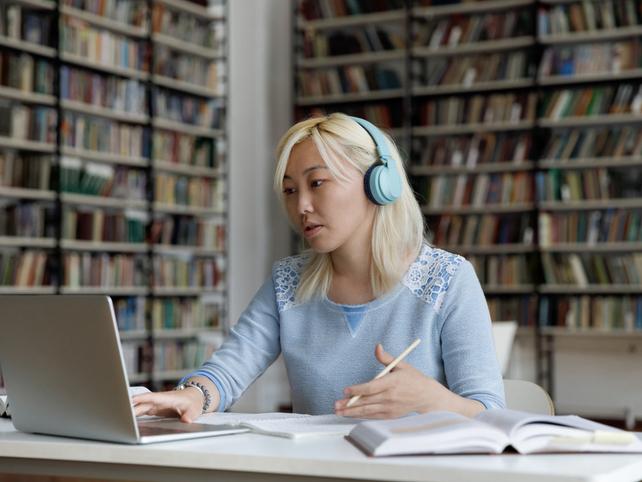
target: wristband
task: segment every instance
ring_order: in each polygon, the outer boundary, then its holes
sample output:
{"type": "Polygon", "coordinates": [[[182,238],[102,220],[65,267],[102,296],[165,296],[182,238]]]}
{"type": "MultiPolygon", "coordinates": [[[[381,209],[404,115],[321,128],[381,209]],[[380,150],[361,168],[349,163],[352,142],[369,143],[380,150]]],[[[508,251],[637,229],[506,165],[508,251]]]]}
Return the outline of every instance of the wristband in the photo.
{"type": "Polygon", "coordinates": [[[212,399],[211,395],[208,389],[204,385],[200,383],[195,381],[190,380],[185,382],[178,385],[174,390],[183,390],[189,387],[193,387],[200,391],[203,397],[203,401],[202,412],[205,413],[211,405],[212,399]]]}

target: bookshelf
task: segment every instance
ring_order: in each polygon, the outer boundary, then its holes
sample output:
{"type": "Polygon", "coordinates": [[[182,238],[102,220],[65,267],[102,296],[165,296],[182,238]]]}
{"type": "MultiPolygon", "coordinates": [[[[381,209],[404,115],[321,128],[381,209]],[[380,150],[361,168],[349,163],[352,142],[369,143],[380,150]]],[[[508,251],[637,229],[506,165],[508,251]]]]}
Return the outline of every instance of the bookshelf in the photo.
{"type": "Polygon", "coordinates": [[[464,255],[474,264],[486,295],[493,320],[517,319],[523,331],[535,332],[538,380],[552,392],[552,361],[553,339],[566,333],[610,337],[642,333],[642,17],[639,2],[632,0],[505,0],[377,2],[380,12],[369,11],[375,4],[358,1],[321,2],[293,1],[295,38],[293,72],[297,93],[293,107],[295,120],[317,113],[338,111],[361,116],[388,129],[409,159],[408,169],[435,246],[464,255]],[[386,90],[360,81],[359,65],[388,65],[399,62],[397,83],[386,90]],[[367,36],[386,28],[404,42],[376,43],[367,36]],[[355,71],[340,71],[348,65],[357,67],[355,71]]]}
{"type": "Polygon", "coordinates": [[[112,0],[100,3],[82,0],[9,0],[0,4],[0,233],[0,293],[106,294],[113,297],[130,383],[147,383],[158,389],[175,382],[218,347],[227,328],[228,164],[227,159],[227,3],[221,0],[209,6],[184,0],[112,0]]]}

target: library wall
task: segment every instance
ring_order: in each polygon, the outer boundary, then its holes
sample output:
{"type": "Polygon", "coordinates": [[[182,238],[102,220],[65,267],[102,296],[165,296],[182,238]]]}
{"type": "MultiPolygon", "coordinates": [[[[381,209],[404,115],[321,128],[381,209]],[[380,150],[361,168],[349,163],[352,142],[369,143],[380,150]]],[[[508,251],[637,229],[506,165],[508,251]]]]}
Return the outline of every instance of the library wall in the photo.
{"type": "MultiPolygon", "coordinates": [[[[270,273],[272,264],[275,260],[289,255],[289,226],[272,188],[274,150],[280,137],[290,125],[291,80],[290,59],[290,3],[284,0],[235,0],[230,3],[230,61],[231,77],[236,80],[230,85],[230,144],[231,148],[230,197],[230,319],[233,324],[270,273]]],[[[274,411],[281,405],[289,404],[289,387],[283,363],[280,358],[250,388],[232,409],[239,412],[274,411]]]]}

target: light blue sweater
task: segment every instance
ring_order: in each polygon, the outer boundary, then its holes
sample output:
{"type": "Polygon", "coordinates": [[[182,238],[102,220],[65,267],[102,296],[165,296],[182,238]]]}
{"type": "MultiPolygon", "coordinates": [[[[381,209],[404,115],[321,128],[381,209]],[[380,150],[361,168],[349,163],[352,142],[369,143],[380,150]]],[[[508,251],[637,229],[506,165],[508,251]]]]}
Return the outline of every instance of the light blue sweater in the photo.
{"type": "Polygon", "coordinates": [[[334,413],[334,401],[344,398],[343,389],[348,386],[369,381],[384,367],[374,357],[375,344],[381,343],[387,352],[395,357],[418,337],[423,341],[405,360],[428,376],[432,377],[460,396],[480,401],[486,408],[505,407],[501,374],[495,354],[488,309],[480,284],[470,263],[460,256],[424,245],[419,255],[398,285],[388,293],[364,305],[350,306],[336,304],[326,297],[300,304],[295,301],[295,294],[302,270],[308,258],[304,255],[289,257],[275,263],[271,276],[259,290],[220,349],[197,371],[190,375],[204,375],[214,382],[221,395],[220,411],[229,408],[258,376],[282,353],[284,357],[295,412],[314,414],[334,413]]]}

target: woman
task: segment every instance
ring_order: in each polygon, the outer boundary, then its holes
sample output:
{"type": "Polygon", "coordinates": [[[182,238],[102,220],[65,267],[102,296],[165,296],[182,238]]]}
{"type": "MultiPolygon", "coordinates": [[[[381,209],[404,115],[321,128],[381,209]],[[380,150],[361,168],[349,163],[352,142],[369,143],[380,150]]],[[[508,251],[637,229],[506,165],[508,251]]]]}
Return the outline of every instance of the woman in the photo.
{"type": "Polygon", "coordinates": [[[324,117],[310,118],[291,127],[278,144],[274,184],[294,228],[303,235],[310,248],[309,252],[276,262],[271,276],[259,290],[221,348],[201,368],[186,378],[177,391],[144,395],[134,398],[136,414],[178,415],[183,421],[192,421],[204,411],[226,410],[282,352],[285,361],[295,412],[318,414],[328,413],[361,418],[388,418],[435,410],[449,410],[472,416],[486,408],[504,407],[503,385],[493,346],[490,318],[482,290],[471,264],[459,256],[429,246],[424,240],[423,215],[403,172],[401,159],[393,143],[369,122],[337,113],[324,117]],[[377,380],[369,381],[418,337],[424,341],[389,374],[377,380]],[[362,397],[348,408],[347,400],[356,394],[362,397]]]}

